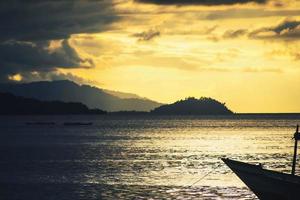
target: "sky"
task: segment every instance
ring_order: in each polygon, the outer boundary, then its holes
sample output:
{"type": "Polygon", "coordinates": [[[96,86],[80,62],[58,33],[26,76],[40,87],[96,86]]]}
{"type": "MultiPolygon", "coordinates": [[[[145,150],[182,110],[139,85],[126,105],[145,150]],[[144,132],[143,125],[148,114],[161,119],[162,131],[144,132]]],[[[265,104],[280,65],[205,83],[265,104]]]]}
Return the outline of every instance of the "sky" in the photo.
{"type": "Polygon", "coordinates": [[[3,28],[0,33],[0,82],[27,82],[45,80],[69,79],[82,84],[88,84],[107,89],[132,93],[164,103],[170,103],[189,96],[199,97],[204,96],[214,98],[226,103],[229,108],[236,112],[300,112],[300,0],[97,0],[63,0],[59,1],[51,0],[39,1],[12,0],[0,2],[0,22],[3,28]]]}

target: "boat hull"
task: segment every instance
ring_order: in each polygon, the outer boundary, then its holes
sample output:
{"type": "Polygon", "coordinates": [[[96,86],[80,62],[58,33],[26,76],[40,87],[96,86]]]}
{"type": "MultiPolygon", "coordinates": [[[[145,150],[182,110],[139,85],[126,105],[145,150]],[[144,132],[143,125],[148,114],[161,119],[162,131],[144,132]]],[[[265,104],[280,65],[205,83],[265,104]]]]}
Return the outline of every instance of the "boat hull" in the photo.
{"type": "Polygon", "coordinates": [[[228,159],[222,159],[229,168],[249,187],[255,194],[259,199],[264,200],[300,200],[300,177],[298,176],[287,174],[282,173],[265,169],[264,169],[259,165],[254,165],[228,159]]]}

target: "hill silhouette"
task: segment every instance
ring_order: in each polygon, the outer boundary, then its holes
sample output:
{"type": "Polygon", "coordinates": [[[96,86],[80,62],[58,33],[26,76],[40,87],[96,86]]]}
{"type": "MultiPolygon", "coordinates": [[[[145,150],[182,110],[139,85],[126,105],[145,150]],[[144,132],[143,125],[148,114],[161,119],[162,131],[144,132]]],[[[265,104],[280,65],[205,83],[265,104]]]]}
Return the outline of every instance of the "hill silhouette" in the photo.
{"type": "Polygon", "coordinates": [[[122,99],[147,99],[145,98],[144,98],[136,94],[123,92],[115,91],[113,90],[103,89],[104,92],[111,95],[118,97],[122,99]]]}
{"type": "Polygon", "coordinates": [[[112,112],[113,111],[149,111],[161,105],[160,103],[146,99],[134,98],[120,98],[111,94],[107,93],[103,90],[99,88],[86,85],[80,85],[68,80],[63,80],[61,81],[46,81],[27,83],[4,84],[0,84],[0,92],[4,92],[11,93],[17,96],[21,96],[25,97],[32,98],[44,101],[53,101],[55,100],[67,102],[79,102],[84,104],[90,108],[95,108],[112,112]]]}
{"type": "Polygon", "coordinates": [[[196,99],[196,98],[191,97],[189,98],[184,99],[186,100],[181,100],[174,103],[173,104],[163,105],[151,111],[152,114],[174,115],[224,115],[233,114],[233,112],[228,109],[225,105],[225,103],[221,103],[218,101],[214,99],[205,97],[201,97],[200,99],[196,99]]]}
{"type": "Polygon", "coordinates": [[[89,109],[88,107],[81,103],[70,102],[68,103],[57,101],[41,101],[29,98],[20,97],[7,93],[0,93],[0,97],[1,101],[0,106],[0,114],[5,115],[9,115],[13,114],[20,115],[26,115],[39,114],[43,115],[45,114],[49,115],[54,114],[106,114],[106,112],[98,109],[89,109]]]}

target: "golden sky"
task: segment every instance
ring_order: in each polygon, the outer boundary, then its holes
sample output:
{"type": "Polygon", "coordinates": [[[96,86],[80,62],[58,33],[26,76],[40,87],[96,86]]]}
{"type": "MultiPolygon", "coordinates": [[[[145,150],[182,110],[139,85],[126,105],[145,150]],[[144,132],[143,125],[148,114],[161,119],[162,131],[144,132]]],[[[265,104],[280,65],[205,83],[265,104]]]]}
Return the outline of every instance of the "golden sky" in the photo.
{"type": "MultiPolygon", "coordinates": [[[[80,56],[94,60],[94,67],[86,69],[61,69],[61,73],[69,73],[102,88],[133,93],[164,103],[170,103],[189,96],[199,97],[203,96],[212,97],[224,102],[235,112],[300,112],[300,53],[299,49],[300,29],[300,0],[272,0],[261,3],[250,2],[242,4],[222,5],[214,5],[190,4],[178,5],[174,3],[160,4],[160,0],[144,2],[125,0],[114,0],[114,9],[120,19],[111,24],[106,30],[98,33],[73,34],[69,40],[70,45],[76,49],[80,56]]],[[[55,40],[51,43],[55,47],[55,40]]]]}

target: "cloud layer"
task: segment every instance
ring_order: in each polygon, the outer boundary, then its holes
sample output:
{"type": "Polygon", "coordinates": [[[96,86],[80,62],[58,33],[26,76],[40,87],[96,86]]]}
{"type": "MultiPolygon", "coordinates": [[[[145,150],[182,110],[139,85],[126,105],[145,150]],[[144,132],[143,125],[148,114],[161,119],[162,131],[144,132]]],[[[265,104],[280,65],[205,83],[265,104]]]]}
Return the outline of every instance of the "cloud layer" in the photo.
{"type": "Polygon", "coordinates": [[[57,1],[49,0],[41,1],[27,0],[29,1],[15,0],[9,1],[1,1],[0,6],[0,23],[5,29],[0,32],[0,40],[20,40],[24,41],[64,39],[69,37],[71,34],[82,33],[93,33],[105,30],[106,26],[117,19],[116,15],[114,15],[111,1],[102,0],[98,1],[65,0],[57,1]]]}
{"type": "Polygon", "coordinates": [[[81,58],[68,42],[68,38],[73,34],[86,33],[96,33],[106,30],[110,24],[119,19],[114,13],[112,6],[112,2],[107,0],[95,1],[67,0],[57,1],[49,0],[41,1],[27,0],[29,1],[15,0],[9,1],[0,1],[0,22],[3,28],[0,34],[0,81],[5,81],[10,76],[16,74],[23,74],[33,72],[35,73],[49,71],[55,71],[58,67],[63,68],[72,68],[92,66],[92,60],[81,58]],[[50,40],[62,40],[61,46],[54,50],[50,50],[50,40]]]}

